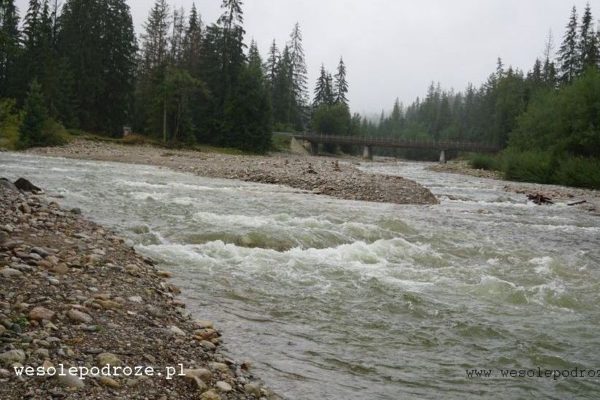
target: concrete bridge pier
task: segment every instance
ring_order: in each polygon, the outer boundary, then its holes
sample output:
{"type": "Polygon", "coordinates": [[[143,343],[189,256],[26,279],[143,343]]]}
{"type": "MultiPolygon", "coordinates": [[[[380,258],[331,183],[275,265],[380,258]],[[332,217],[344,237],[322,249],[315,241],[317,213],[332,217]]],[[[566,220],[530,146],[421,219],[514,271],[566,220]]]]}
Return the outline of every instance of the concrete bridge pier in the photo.
{"type": "Polygon", "coordinates": [[[441,163],[439,164],[446,164],[447,161],[446,158],[445,150],[441,150],[439,162],[441,163]]]}
{"type": "Polygon", "coordinates": [[[309,142],[310,146],[310,151],[311,155],[315,155],[314,156],[318,155],[319,151],[319,144],[316,142],[309,142]]]}
{"type": "Polygon", "coordinates": [[[373,155],[372,146],[369,146],[365,145],[363,151],[363,159],[369,160],[373,160],[373,155]]]}

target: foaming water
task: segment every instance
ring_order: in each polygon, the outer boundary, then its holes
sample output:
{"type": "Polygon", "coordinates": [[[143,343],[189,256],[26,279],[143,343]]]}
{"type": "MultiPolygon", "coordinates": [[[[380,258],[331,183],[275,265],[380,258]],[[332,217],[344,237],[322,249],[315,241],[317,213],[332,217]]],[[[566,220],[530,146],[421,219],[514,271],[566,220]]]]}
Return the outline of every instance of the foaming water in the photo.
{"type": "Polygon", "coordinates": [[[139,251],[156,259],[162,267],[172,270],[190,310],[199,318],[214,320],[224,331],[227,347],[235,358],[253,360],[257,374],[279,393],[289,399],[344,399],[595,398],[600,388],[600,378],[571,379],[509,378],[467,378],[466,369],[485,368],[600,369],[600,338],[595,330],[600,322],[600,218],[566,206],[538,207],[526,202],[523,196],[504,192],[502,182],[427,171],[422,163],[365,164],[366,171],[405,176],[426,185],[442,200],[440,206],[406,206],[345,201],[302,193],[290,188],[202,178],[153,167],[57,159],[0,153],[0,174],[12,178],[23,176],[49,189],[65,207],[80,207],[85,215],[112,227],[133,240],[139,251]]]}

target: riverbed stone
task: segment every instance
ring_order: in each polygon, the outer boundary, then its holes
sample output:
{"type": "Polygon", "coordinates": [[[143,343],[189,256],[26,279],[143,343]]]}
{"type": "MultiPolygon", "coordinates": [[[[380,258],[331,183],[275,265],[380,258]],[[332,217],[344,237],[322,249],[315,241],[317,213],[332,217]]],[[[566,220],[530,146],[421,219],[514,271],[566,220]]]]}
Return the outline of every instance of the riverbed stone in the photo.
{"type": "Polygon", "coordinates": [[[38,321],[47,320],[52,320],[56,313],[44,307],[39,306],[32,309],[29,313],[29,319],[32,320],[38,321]]]}
{"type": "Polygon", "coordinates": [[[201,395],[200,400],[221,400],[221,396],[214,390],[213,391],[212,389],[205,392],[201,395]]]}
{"type": "Polygon", "coordinates": [[[85,387],[84,381],[77,376],[73,375],[68,372],[68,368],[65,367],[65,374],[61,375],[57,374],[57,379],[60,385],[64,387],[77,390],[85,387]]]}
{"type": "Polygon", "coordinates": [[[100,353],[96,358],[97,364],[100,368],[101,367],[108,365],[113,366],[119,366],[123,363],[122,362],[119,357],[114,354],[110,353],[100,353]]]}
{"type": "Polygon", "coordinates": [[[21,363],[25,361],[26,357],[25,352],[21,350],[15,349],[16,350],[11,350],[4,352],[0,354],[0,363],[7,365],[10,365],[14,363],[21,363]]]}
{"type": "Polygon", "coordinates": [[[84,323],[88,323],[92,322],[93,318],[88,314],[81,311],[74,309],[72,309],[67,312],[67,316],[73,321],[76,322],[84,323]]]}
{"type": "Polygon", "coordinates": [[[228,383],[224,381],[219,381],[216,383],[216,387],[221,391],[225,393],[231,392],[233,390],[232,386],[228,383]]]}

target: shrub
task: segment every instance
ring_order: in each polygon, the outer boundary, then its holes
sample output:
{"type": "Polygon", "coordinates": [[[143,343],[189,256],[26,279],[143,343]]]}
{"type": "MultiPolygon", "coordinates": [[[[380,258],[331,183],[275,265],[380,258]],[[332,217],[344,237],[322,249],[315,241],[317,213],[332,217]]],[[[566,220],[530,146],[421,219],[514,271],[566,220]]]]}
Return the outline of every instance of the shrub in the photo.
{"type": "Polygon", "coordinates": [[[0,99],[0,148],[4,148],[10,150],[16,149],[19,135],[19,128],[22,118],[16,107],[16,102],[12,99],[0,99]]]}
{"type": "Polygon", "coordinates": [[[554,165],[555,161],[549,152],[531,151],[520,152],[514,151],[506,151],[502,156],[502,170],[506,179],[518,181],[544,183],[552,183],[554,165]]]}
{"type": "Polygon", "coordinates": [[[469,158],[469,162],[470,166],[475,169],[490,170],[498,170],[499,168],[498,162],[496,158],[488,155],[479,154],[475,154],[469,158]]]}
{"type": "Polygon", "coordinates": [[[563,185],[596,189],[600,189],[600,160],[580,157],[572,157],[561,160],[554,174],[554,182],[558,184],[563,185]]]}

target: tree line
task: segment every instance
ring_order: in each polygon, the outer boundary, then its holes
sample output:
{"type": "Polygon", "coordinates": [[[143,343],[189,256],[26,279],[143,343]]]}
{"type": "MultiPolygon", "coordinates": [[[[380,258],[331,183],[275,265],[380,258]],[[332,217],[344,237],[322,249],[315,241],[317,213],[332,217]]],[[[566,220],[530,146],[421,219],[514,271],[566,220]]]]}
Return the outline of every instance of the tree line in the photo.
{"type": "Polygon", "coordinates": [[[205,143],[257,152],[270,150],[272,130],[301,131],[316,127],[326,129],[331,120],[343,121],[345,129],[350,126],[345,65],[341,59],[334,81],[323,68],[324,80],[313,102],[309,99],[307,69],[300,25],[295,24],[287,42],[280,48],[274,40],[264,62],[255,42],[246,43],[242,0],[222,0],[222,13],[216,22],[206,25],[194,4],[188,14],[182,9],[172,7],[164,0],[156,0],[138,38],[135,34],[130,9],[125,0],[66,0],[62,8],[57,0],[30,0],[22,24],[13,0],[0,0],[0,124],[4,138],[17,135],[20,147],[52,144],[62,140],[65,128],[119,136],[124,125],[131,126],[135,132],[170,144],[189,145],[205,143]],[[33,125],[21,124],[32,112],[37,123],[33,125]]]}
{"type": "MultiPolygon", "coordinates": [[[[413,139],[466,141],[497,145],[506,149],[500,156],[493,158],[477,156],[480,166],[502,170],[511,179],[592,187],[600,188],[600,37],[600,31],[596,31],[591,8],[588,3],[581,18],[573,6],[560,47],[554,54],[552,34],[548,37],[543,56],[536,58],[529,72],[507,66],[498,58],[496,69],[480,87],[469,84],[464,91],[443,90],[440,84],[432,83],[425,97],[405,106],[397,99],[389,115],[382,112],[378,121],[362,118],[360,130],[362,134],[383,137],[396,136],[413,139]]],[[[379,150],[380,154],[406,156],[419,159],[437,157],[436,153],[414,150],[379,150]]]]}

